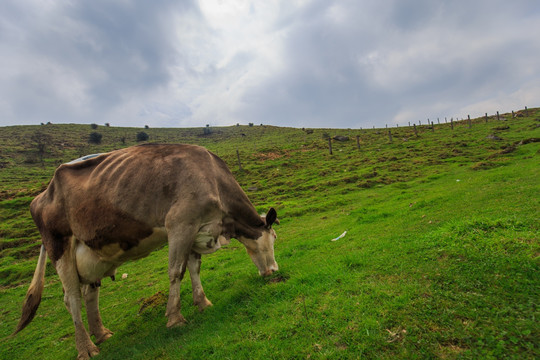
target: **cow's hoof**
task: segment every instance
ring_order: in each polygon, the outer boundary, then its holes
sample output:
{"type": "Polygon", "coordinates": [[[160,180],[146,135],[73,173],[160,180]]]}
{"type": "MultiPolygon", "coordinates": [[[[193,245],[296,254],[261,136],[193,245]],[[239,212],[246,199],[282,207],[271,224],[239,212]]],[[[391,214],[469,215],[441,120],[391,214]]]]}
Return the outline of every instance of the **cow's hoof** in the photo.
{"type": "Polygon", "coordinates": [[[173,315],[169,316],[169,318],[166,326],[168,327],[166,328],[170,328],[183,325],[187,323],[186,319],[180,314],[176,314],[178,315],[173,315]]]}
{"type": "Polygon", "coordinates": [[[94,356],[98,355],[100,351],[98,347],[92,344],[93,345],[88,345],[88,347],[82,351],[80,351],[78,355],[77,360],[87,360],[94,356]]]}
{"type": "Polygon", "coordinates": [[[204,300],[197,303],[196,305],[198,306],[199,312],[203,312],[206,308],[213,306],[213,304],[206,298],[204,298],[204,300]]]}
{"type": "Polygon", "coordinates": [[[113,332],[105,328],[104,328],[102,333],[98,335],[95,335],[96,339],[95,344],[100,344],[104,342],[110,338],[113,334],[113,332]]]}

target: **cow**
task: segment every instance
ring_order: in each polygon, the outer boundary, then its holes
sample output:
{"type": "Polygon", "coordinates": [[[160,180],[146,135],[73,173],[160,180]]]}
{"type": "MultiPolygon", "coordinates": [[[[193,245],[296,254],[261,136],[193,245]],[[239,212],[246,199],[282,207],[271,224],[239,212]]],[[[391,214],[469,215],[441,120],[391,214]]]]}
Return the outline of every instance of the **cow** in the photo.
{"type": "Polygon", "coordinates": [[[233,238],[241,242],[262,276],[268,276],[279,269],[274,257],[274,243],[277,237],[272,225],[278,223],[276,210],[271,207],[266,215],[260,216],[222,159],[202,147],[191,145],[168,145],[146,144],[91,156],[59,166],[47,188],[30,203],[30,211],[43,240],[36,269],[23,304],[22,314],[14,334],[18,333],[30,323],[35,315],[43,293],[46,258],[50,258],[63,285],[65,306],[73,318],[78,359],[87,359],[100,353],[97,345],[110,338],[113,333],[103,326],[98,307],[99,287],[103,278],[114,277],[117,268],[126,261],[144,257],[168,242],[168,257],[169,295],[166,309],[167,327],[177,326],[187,322],[180,312],[180,284],[187,267],[191,278],[194,305],[201,311],[212,305],[205,295],[200,279],[201,255],[214,252],[233,238]],[[86,304],[89,333],[85,328],[81,315],[81,298],[86,304]]]}

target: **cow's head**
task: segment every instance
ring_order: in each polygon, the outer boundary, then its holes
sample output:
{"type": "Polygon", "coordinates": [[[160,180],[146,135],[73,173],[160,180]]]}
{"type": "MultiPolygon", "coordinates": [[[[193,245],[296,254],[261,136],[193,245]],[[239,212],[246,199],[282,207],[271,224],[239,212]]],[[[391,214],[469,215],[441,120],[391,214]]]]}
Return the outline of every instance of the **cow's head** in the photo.
{"type": "Polygon", "coordinates": [[[254,263],[257,267],[261,276],[267,276],[278,270],[278,265],[275,260],[274,255],[274,243],[277,237],[276,233],[272,227],[273,223],[279,223],[275,209],[271,208],[268,213],[264,216],[261,217],[265,224],[262,234],[258,239],[254,240],[240,237],[239,241],[243,243],[249,255],[254,263]]]}

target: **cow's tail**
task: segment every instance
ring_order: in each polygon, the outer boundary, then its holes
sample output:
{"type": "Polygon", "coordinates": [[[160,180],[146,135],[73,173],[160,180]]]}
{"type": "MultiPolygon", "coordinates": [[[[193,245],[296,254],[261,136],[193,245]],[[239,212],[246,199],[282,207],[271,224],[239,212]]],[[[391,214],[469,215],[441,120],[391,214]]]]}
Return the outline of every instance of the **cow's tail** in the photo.
{"type": "Polygon", "coordinates": [[[22,309],[22,315],[15,331],[13,336],[23,329],[33,320],[40,303],[44,286],[45,271],[46,267],[47,254],[44,245],[41,246],[40,254],[33,278],[26,295],[22,309]]]}

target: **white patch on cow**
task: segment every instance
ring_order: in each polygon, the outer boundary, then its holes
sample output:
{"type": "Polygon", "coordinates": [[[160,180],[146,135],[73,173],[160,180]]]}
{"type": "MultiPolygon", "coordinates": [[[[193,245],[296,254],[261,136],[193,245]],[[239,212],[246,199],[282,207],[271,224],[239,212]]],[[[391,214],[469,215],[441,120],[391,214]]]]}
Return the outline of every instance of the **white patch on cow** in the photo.
{"type": "Polygon", "coordinates": [[[222,235],[221,234],[218,238],[219,244],[220,242],[221,246],[224,246],[230,244],[231,240],[229,239],[228,239],[222,235]]]}
{"type": "Polygon", "coordinates": [[[193,245],[192,250],[200,254],[209,254],[214,252],[220,249],[221,245],[220,241],[209,232],[205,231],[199,231],[196,237],[195,243],[193,245]]]}
{"type": "Polygon", "coordinates": [[[277,238],[275,230],[271,229],[264,232],[257,240],[253,240],[241,237],[238,240],[245,245],[247,252],[258,269],[261,276],[266,276],[271,274],[279,269],[274,257],[274,243],[277,238]]]}

